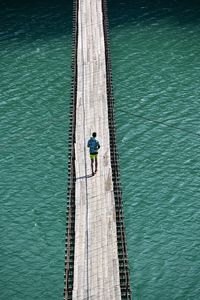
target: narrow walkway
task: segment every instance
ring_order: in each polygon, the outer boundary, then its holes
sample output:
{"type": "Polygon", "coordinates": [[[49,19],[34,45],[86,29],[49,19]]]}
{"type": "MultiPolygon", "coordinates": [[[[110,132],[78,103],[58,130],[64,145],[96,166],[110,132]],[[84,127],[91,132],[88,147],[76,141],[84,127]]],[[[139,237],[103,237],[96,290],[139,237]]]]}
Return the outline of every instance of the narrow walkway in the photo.
{"type": "Polygon", "coordinates": [[[75,201],[76,208],[75,213],[75,242],[74,265],[73,299],[94,299],[104,300],[121,299],[117,242],[115,206],[114,201],[109,142],[108,110],[107,105],[106,76],[105,53],[103,24],[102,9],[102,0],[79,0],[78,21],[77,76],[77,96],[76,119],[75,168],[76,172],[75,201]],[[87,142],[93,131],[97,131],[97,138],[101,144],[101,148],[99,152],[99,165],[97,174],[91,178],[90,160],[87,146],[87,142]]]}

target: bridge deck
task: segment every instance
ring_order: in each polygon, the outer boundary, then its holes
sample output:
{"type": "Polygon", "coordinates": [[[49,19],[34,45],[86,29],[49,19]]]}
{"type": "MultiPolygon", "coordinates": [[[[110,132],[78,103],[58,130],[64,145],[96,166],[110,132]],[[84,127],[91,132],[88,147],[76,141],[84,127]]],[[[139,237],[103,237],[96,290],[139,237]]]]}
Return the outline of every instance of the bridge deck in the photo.
{"type": "Polygon", "coordinates": [[[102,4],[101,0],[79,0],[78,21],[77,76],[77,96],[76,119],[76,138],[75,149],[76,189],[75,200],[76,207],[75,220],[75,243],[74,266],[73,299],[87,299],[104,300],[121,299],[118,256],[116,230],[116,220],[112,178],[109,142],[108,110],[107,105],[105,52],[104,39],[102,9],[102,4]],[[99,162],[98,171],[96,175],[91,178],[91,173],[89,153],[87,147],[87,142],[93,131],[97,131],[97,138],[101,145],[98,162],[99,162]]]}

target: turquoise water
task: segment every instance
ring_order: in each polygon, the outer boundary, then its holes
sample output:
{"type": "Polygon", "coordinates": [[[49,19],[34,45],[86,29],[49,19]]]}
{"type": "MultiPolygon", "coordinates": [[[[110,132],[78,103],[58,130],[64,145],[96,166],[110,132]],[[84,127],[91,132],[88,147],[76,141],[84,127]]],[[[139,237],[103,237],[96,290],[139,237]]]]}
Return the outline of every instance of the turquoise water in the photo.
{"type": "Polygon", "coordinates": [[[0,110],[1,130],[0,134],[1,146],[1,181],[0,185],[1,193],[0,233],[1,237],[0,248],[0,300],[62,299],[63,295],[64,276],[65,224],[66,198],[68,116],[70,93],[71,73],[70,69],[71,59],[71,20],[72,6],[61,0],[58,5],[57,1],[30,1],[4,1],[1,5],[0,15],[1,25],[1,97],[0,110]]]}
{"type": "MultiPolygon", "coordinates": [[[[200,160],[200,120],[199,116],[200,104],[200,25],[200,8],[197,1],[139,1],[123,0],[119,2],[112,0],[109,4],[110,32],[116,114],[117,134],[123,190],[124,206],[133,295],[134,300],[169,300],[173,299],[188,300],[199,300],[200,260],[199,178],[200,160]]],[[[71,27],[72,6],[71,1],[24,1],[3,0],[1,4],[0,14],[1,88],[0,115],[1,129],[0,133],[1,151],[0,188],[1,192],[0,229],[0,300],[62,299],[63,290],[67,161],[68,116],[70,95],[71,69],[71,27]]]]}
{"type": "Polygon", "coordinates": [[[121,160],[121,176],[123,188],[125,216],[133,295],[133,299],[155,300],[184,299],[200,299],[200,276],[199,272],[200,264],[200,201],[199,183],[200,179],[200,122],[199,116],[200,106],[200,25],[200,8],[196,1],[121,1],[110,5],[110,26],[111,48],[113,67],[114,91],[116,102],[116,118],[118,138],[118,147],[121,160]]]}

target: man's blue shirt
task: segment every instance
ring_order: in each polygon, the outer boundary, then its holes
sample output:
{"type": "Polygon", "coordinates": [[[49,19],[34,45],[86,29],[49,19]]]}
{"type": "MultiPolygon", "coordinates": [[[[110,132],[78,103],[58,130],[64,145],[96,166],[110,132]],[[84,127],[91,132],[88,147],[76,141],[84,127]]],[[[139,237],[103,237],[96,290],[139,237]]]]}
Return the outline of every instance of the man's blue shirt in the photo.
{"type": "Polygon", "coordinates": [[[97,154],[98,152],[99,147],[100,149],[100,145],[97,139],[96,141],[96,138],[92,137],[91,137],[89,140],[87,145],[90,149],[90,154],[97,154]]]}

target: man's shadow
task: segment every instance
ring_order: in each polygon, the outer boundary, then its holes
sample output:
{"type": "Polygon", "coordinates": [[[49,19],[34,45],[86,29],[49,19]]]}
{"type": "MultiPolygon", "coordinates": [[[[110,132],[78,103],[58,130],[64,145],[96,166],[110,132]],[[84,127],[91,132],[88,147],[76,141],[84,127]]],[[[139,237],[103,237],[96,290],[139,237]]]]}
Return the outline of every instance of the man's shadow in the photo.
{"type": "Polygon", "coordinates": [[[93,175],[91,174],[83,176],[80,177],[77,177],[76,180],[79,180],[93,177],[93,175]]]}

